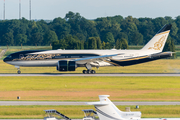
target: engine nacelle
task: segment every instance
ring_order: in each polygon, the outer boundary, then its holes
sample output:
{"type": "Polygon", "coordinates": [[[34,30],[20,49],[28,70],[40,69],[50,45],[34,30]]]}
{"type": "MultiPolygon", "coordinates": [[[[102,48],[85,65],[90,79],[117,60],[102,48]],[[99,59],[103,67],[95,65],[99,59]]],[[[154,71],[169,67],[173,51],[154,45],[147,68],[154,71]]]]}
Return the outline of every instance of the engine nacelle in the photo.
{"type": "Polygon", "coordinates": [[[77,66],[75,61],[74,61],[60,60],[62,61],[58,61],[58,63],[57,70],[60,71],[75,71],[75,70],[77,66]]]}

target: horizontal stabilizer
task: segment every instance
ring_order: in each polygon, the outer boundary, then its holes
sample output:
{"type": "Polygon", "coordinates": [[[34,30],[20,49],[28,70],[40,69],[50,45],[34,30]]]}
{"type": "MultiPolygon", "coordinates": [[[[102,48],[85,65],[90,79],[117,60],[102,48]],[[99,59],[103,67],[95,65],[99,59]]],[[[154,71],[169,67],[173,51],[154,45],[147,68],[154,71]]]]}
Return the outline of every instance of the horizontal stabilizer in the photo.
{"type": "Polygon", "coordinates": [[[89,102],[85,104],[92,105],[96,105],[101,106],[110,104],[107,102],[89,102]]]}

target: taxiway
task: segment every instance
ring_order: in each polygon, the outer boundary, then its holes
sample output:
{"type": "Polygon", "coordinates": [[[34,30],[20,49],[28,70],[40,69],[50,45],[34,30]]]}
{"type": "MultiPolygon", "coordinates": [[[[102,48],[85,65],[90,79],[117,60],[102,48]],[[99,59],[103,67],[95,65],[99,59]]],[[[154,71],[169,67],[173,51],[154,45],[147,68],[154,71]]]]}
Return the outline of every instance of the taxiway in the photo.
{"type": "MultiPolygon", "coordinates": [[[[45,101],[0,101],[0,106],[9,106],[24,105],[87,105],[86,102],[61,102],[45,101]]],[[[116,105],[180,105],[180,102],[112,102],[116,105]]]]}

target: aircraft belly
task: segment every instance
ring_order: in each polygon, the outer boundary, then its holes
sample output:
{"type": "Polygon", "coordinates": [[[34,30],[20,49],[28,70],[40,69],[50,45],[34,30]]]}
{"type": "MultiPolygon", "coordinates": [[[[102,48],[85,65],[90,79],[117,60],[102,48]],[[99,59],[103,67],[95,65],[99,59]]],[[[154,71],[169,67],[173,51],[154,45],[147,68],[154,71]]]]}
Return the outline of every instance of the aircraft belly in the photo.
{"type": "Polygon", "coordinates": [[[6,63],[17,66],[32,67],[42,67],[45,66],[43,67],[52,66],[57,66],[58,62],[59,61],[51,60],[46,61],[48,60],[40,60],[38,61],[10,61],[6,63]]]}

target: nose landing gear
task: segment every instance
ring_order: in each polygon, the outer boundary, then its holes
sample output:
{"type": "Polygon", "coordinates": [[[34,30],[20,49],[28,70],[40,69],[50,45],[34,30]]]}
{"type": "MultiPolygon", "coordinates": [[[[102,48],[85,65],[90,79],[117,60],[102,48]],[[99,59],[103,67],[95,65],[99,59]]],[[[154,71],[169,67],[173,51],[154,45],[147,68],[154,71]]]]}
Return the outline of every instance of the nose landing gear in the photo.
{"type": "Polygon", "coordinates": [[[20,67],[18,66],[14,66],[16,67],[18,71],[16,72],[19,74],[21,74],[20,67]]]}

